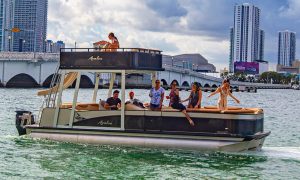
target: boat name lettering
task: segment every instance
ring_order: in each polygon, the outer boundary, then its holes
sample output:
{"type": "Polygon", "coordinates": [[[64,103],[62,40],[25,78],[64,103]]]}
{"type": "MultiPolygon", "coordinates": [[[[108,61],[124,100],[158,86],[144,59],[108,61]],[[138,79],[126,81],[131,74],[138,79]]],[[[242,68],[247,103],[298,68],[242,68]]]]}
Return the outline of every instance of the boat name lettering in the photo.
{"type": "Polygon", "coordinates": [[[87,60],[94,61],[102,61],[104,59],[99,56],[96,57],[92,56],[87,60]]]}
{"type": "Polygon", "coordinates": [[[98,125],[102,125],[100,126],[105,125],[110,125],[111,127],[112,123],[113,122],[100,120],[98,123],[98,125]]]}

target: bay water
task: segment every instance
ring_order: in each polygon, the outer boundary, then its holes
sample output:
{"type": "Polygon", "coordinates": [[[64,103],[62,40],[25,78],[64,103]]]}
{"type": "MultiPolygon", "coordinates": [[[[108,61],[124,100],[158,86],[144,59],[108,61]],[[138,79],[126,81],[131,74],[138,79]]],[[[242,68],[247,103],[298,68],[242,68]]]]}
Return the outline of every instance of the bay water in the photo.
{"type": "MultiPolygon", "coordinates": [[[[47,140],[33,139],[25,136],[19,137],[15,127],[15,110],[30,110],[35,114],[37,114],[44,98],[36,96],[38,89],[8,89],[2,88],[0,92],[0,179],[121,179],[300,179],[300,91],[292,90],[260,90],[256,93],[235,92],[234,94],[241,102],[240,107],[259,107],[264,109],[265,115],[265,131],[271,131],[271,135],[266,140],[262,151],[256,152],[229,153],[219,152],[206,152],[134,147],[112,146],[77,144],[51,141],[47,140]]],[[[91,102],[93,89],[80,89],[78,102],[91,102]]],[[[148,90],[135,90],[136,97],[145,102],[149,101],[148,90]]],[[[204,92],[202,106],[215,105],[218,97],[207,98],[208,94],[204,92]]],[[[67,89],[63,95],[63,101],[71,102],[73,95],[74,89],[67,89]]],[[[106,99],[107,90],[99,90],[98,99],[106,99]]],[[[180,95],[184,100],[190,93],[186,91],[181,91],[180,95]]],[[[237,105],[230,100],[229,105],[237,105]]],[[[165,101],[166,106],[169,101],[165,101]]],[[[127,89],[126,98],[128,93],[127,89]]]]}

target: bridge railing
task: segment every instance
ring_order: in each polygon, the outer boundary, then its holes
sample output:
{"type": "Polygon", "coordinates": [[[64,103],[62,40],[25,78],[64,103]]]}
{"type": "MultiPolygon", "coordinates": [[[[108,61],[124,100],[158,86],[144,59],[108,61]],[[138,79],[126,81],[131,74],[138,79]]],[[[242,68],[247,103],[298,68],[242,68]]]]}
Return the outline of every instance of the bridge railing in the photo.
{"type": "MultiPolygon", "coordinates": [[[[223,78],[219,78],[211,76],[198,72],[193,71],[189,69],[174,67],[166,65],[163,65],[163,68],[168,71],[176,72],[193,76],[210,81],[214,82],[215,83],[221,84],[223,80],[223,78]]],[[[291,87],[289,85],[277,84],[273,84],[257,83],[245,82],[235,81],[231,81],[231,85],[234,86],[254,86],[260,88],[266,88],[270,87],[277,88],[287,88],[291,87]]]]}
{"type": "Polygon", "coordinates": [[[59,61],[59,53],[47,53],[29,52],[0,52],[0,60],[18,60],[22,61],[23,60],[27,61],[40,60],[48,61],[51,60],[59,61]]]}

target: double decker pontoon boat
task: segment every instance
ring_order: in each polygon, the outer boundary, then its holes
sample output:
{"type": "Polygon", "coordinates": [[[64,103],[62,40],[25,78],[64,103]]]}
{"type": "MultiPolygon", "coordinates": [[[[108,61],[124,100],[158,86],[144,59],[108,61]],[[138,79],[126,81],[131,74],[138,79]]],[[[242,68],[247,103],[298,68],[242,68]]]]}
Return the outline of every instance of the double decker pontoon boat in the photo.
{"type": "Polygon", "coordinates": [[[147,73],[152,75],[152,84],[155,83],[157,71],[163,71],[162,64],[162,56],[161,51],[155,50],[136,48],[121,48],[112,50],[106,49],[97,50],[88,48],[84,49],[65,48],[60,51],[60,63],[57,73],[60,76],[54,76],[50,89],[39,91],[37,95],[45,97],[45,101],[36,122],[33,120],[33,116],[30,111],[17,111],[16,118],[16,126],[20,135],[27,134],[31,137],[78,143],[118,145],[132,145],[148,147],[159,147],[198,150],[231,151],[260,150],[266,138],[271,132],[264,132],[264,114],[262,109],[256,108],[228,108],[228,110],[221,111],[215,107],[206,107],[199,109],[186,109],[196,125],[194,127],[190,125],[183,114],[177,110],[167,107],[163,107],[161,111],[154,111],[137,107],[131,104],[125,105],[125,75],[133,73],[147,73]],[[108,97],[111,97],[115,77],[117,73],[121,75],[121,100],[122,102],[120,110],[105,110],[96,100],[99,85],[100,73],[112,73],[108,94],[108,97]],[[91,103],[77,103],[80,81],[82,73],[96,73],[96,78],[95,85],[91,103]],[[64,90],[72,85],[76,81],[73,99],[72,103],[62,102],[62,94],[64,90]]]}

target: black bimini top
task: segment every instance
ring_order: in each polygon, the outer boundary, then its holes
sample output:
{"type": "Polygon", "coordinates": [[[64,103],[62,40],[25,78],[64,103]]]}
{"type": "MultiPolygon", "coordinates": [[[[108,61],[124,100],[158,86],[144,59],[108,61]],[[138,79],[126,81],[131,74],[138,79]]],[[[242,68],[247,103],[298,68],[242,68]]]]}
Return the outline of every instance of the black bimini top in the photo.
{"type": "Polygon", "coordinates": [[[138,48],[122,48],[114,49],[76,48],[62,48],[60,54],[60,69],[91,69],[120,70],[144,70],[163,71],[162,64],[162,56],[161,51],[157,50],[144,49],[138,48]]]}

